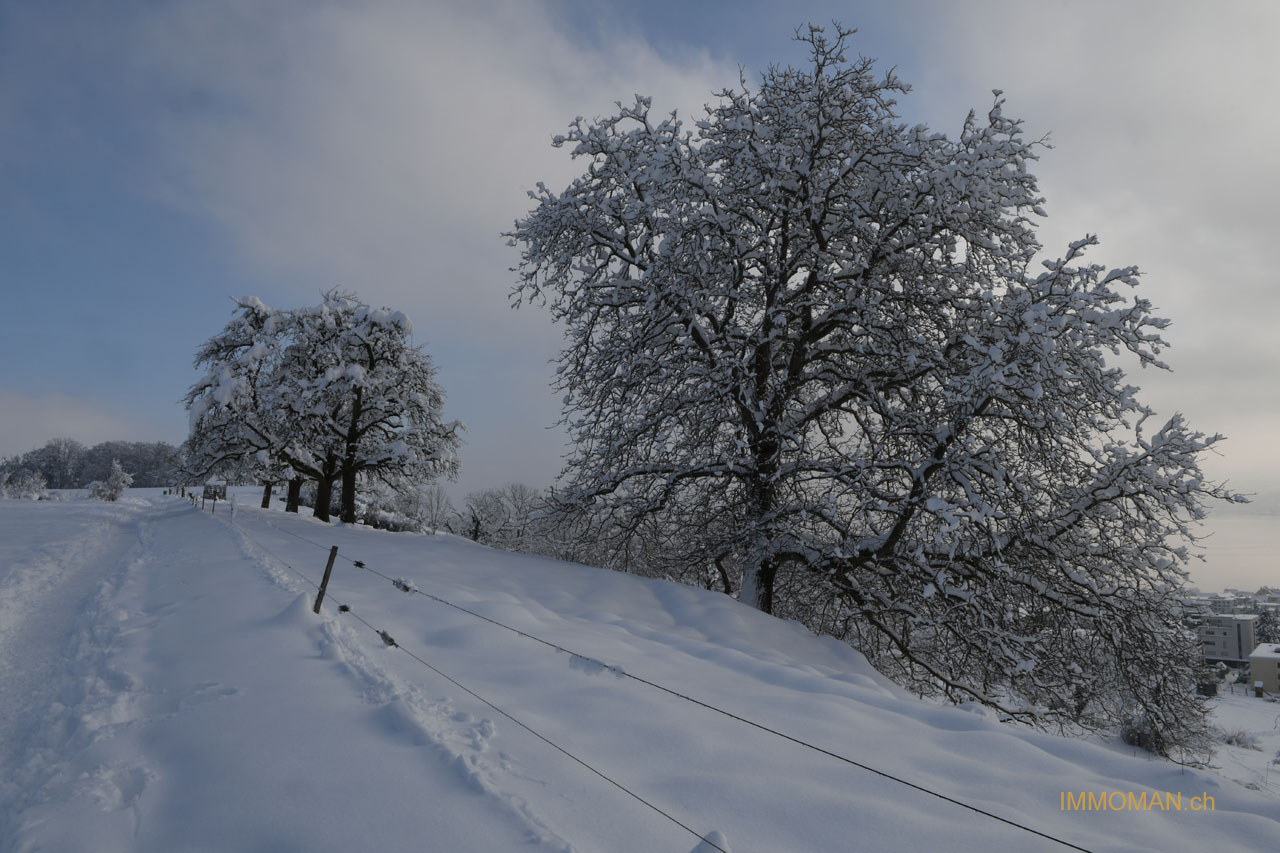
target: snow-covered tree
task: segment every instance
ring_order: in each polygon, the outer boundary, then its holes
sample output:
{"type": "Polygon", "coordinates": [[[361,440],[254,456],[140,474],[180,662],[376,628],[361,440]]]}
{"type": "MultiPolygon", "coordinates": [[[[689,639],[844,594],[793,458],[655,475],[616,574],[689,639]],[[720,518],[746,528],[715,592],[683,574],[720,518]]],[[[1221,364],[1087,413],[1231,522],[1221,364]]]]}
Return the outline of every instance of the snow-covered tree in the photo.
{"type": "MultiPolygon", "coordinates": [[[[291,339],[290,314],[270,307],[253,297],[239,300],[232,320],[197,351],[194,365],[205,373],[184,398],[190,417],[190,434],[185,444],[187,474],[200,480],[212,473],[226,474],[259,468],[272,479],[282,474],[285,464],[294,475],[290,487],[290,508],[296,511],[300,477],[310,478],[328,490],[337,476],[336,456],[313,453],[314,436],[305,431],[310,422],[293,417],[284,395],[289,378],[283,354],[291,339]]],[[[316,503],[315,516],[328,520],[328,500],[316,503]]]]}
{"type": "Polygon", "coordinates": [[[37,471],[41,474],[52,489],[65,489],[82,487],[88,479],[93,479],[97,476],[105,476],[108,468],[94,476],[85,477],[83,472],[86,450],[82,444],[69,438],[56,438],[49,441],[41,448],[28,452],[21,457],[20,466],[37,471]]]}
{"type": "MultiPolygon", "coordinates": [[[[410,342],[412,326],[402,313],[369,307],[350,294],[330,290],[319,306],[280,312],[254,299],[240,300],[234,319],[198,351],[196,363],[206,374],[187,394],[192,432],[187,444],[193,471],[208,471],[237,460],[253,459],[274,480],[283,466],[316,482],[315,515],[328,519],[333,483],[342,480],[342,519],[355,521],[357,480],[376,476],[388,481],[421,483],[456,472],[459,423],[440,420],[443,396],[427,356],[410,342]]],[[[290,486],[291,503],[298,492],[296,479],[290,486]]]]}
{"type": "Polygon", "coordinates": [[[456,474],[460,423],[442,421],[443,391],[435,380],[435,371],[424,351],[411,343],[412,325],[405,314],[385,308],[374,309],[346,292],[329,291],[320,305],[291,311],[293,343],[286,351],[286,368],[292,380],[285,386],[292,415],[307,421],[320,446],[336,454],[341,485],[342,519],[354,523],[357,479],[361,477],[397,478],[420,484],[456,474]]]}
{"type": "Polygon", "coordinates": [[[462,533],[474,541],[495,546],[497,541],[502,536],[507,525],[510,510],[498,489],[486,489],[468,494],[465,500],[462,516],[462,533]]]}
{"type": "Polygon", "coordinates": [[[1280,643],[1280,618],[1273,609],[1263,609],[1255,625],[1255,638],[1260,643],[1280,643]]]}
{"type": "Polygon", "coordinates": [[[433,533],[443,530],[451,532],[459,517],[443,487],[436,483],[418,488],[416,495],[415,516],[419,519],[426,530],[433,533]]]}
{"type": "Polygon", "coordinates": [[[1079,240],[1037,272],[1035,217],[1044,215],[1031,165],[1036,149],[997,98],[983,120],[971,112],[955,137],[899,121],[893,98],[908,89],[892,73],[877,78],[870,60],[846,60],[847,31],[811,27],[800,37],[811,57],[806,69],[772,67],[754,87],[744,77],[688,129],[675,114],[654,117],[644,96],[604,120],[577,120],[554,142],[585,162],[587,171],[560,194],[539,185],[533,209],[508,236],[523,247],[515,302],[544,302],[567,333],[558,379],[575,448],[562,480],[563,506],[601,516],[626,533],[655,518],[670,539],[733,571],[743,601],[770,613],[803,606],[809,623],[857,637],[875,663],[920,690],[983,701],[1017,718],[1114,724],[1118,707],[1150,716],[1168,744],[1192,740],[1202,714],[1189,697],[1195,645],[1177,623],[1176,592],[1186,580],[1187,543],[1209,500],[1235,498],[1202,476],[1197,458],[1218,439],[1191,431],[1179,415],[1158,426],[1108,352],[1160,369],[1163,327],[1147,300],[1129,295],[1139,272],[1082,263],[1094,237],[1079,240]],[[1097,655],[1106,656],[1111,702],[1082,710],[1075,699],[1098,678],[1097,655]],[[780,579],[801,598],[780,603],[780,579]]]}
{"type": "MultiPolygon", "coordinates": [[[[171,484],[177,463],[177,449],[164,442],[149,443],[145,442],[108,441],[83,449],[78,461],[81,481],[105,479],[109,474],[112,462],[117,461],[134,476],[134,487],[158,487],[171,484]]],[[[50,449],[55,443],[51,442],[44,450],[50,449]]]]}
{"type": "Polygon", "coordinates": [[[130,474],[126,473],[118,460],[113,460],[109,471],[104,479],[90,483],[88,487],[89,496],[94,499],[106,501],[117,501],[130,486],[134,480],[130,474]]]}

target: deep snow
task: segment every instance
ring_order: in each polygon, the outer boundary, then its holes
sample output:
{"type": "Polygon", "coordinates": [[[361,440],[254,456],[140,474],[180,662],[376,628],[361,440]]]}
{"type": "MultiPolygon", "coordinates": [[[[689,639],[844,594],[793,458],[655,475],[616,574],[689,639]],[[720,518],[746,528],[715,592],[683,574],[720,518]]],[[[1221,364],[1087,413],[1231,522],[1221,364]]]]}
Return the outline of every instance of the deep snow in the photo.
{"type": "Polygon", "coordinates": [[[716,593],[483,548],[455,537],[391,534],[248,508],[201,513],[179,499],[142,490],[117,504],[0,502],[0,850],[186,850],[691,851],[699,840],[403,653],[412,652],[724,849],[756,851],[1068,849],[707,710],[598,666],[599,661],[1090,850],[1267,850],[1280,834],[1280,800],[1209,771],[1188,771],[1114,744],[1061,738],[999,723],[981,709],[923,703],[882,679],[848,646],[754,611],[716,593]],[[1074,812],[1061,809],[1062,792],[1154,791],[1213,796],[1214,811],[1074,812]],[[568,656],[353,567],[347,559],[587,657],[568,656]],[[331,544],[341,548],[323,613],[311,614],[315,581],[331,544]],[[353,615],[384,631],[404,648],[391,648],[353,615]]]}

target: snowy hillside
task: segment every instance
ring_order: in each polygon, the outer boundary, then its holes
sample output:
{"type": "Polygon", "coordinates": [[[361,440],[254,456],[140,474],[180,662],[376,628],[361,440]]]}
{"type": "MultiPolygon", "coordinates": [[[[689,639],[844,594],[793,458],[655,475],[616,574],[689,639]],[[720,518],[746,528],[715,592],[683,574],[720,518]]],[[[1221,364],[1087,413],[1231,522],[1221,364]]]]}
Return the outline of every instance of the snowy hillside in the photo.
{"type": "Polygon", "coordinates": [[[1001,724],[981,709],[940,707],[915,700],[873,672],[854,650],[711,592],[487,549],[453,537],[390,534],[254,509],[201,513],[180,499],[133,491],[121,503],[0,501],[0,850],[177,851],[580,851],[689,853],[703,836],[733,853],[859,850],[1067,850],[1068,846],[921,791],[927,789],[1086,850],[1268,850],[1280,834],[1280,800],[1207,771],[1187,771],[1117,745],[1059,738],[1001,724]],[[1181,792],[1182,811],[1064,811],[1063,792],[1181,792]],[[341,548],[321,616],[310,609],[330,544],[341,548]],[[642,679],[751,721],[754,726],[637,680],[642,679]],[[1213,811],[1192,811],[1191,797],[1212,796],[1213,811]],[[484,704],[431,666],[508,713],[484,704]]]}

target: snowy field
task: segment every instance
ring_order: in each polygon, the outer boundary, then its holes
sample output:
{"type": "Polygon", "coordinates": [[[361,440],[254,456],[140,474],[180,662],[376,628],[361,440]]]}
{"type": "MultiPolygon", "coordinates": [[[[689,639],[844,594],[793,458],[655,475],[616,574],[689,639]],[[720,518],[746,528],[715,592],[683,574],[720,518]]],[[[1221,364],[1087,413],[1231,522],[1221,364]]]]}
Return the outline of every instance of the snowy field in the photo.
{"type": "Polygon", "coordinates": [[[759,851],[1031,851],[1072,849],[639,682],[641,678],[1089,851],[1274,850],[1280,837],[1280,803],[1271,763],[1280,747],[1279,705],[1228,694],[1217,711],[1225,725],[1257,731],[1258,750],[1223,747],[1215,771],[1188,771],[1116,744],[1061,738],[1000,724],[981,709],[941,707],[916,700],[875,674],[852,648],[750,610],[719,594],[484,548],[455,537],[390,534],[240,506],[233,525],[226,503],[214,514],[144,489],[119,502],[0,502],[0,851],[572,851],[618,853],[713,851],[759,851]],[[1061,808],[1065,792],[1181,792],[1183,810],[1071,811],[1061,808]],[[312,615],[313,581],[320,578],[330,544],[341,547],[321,616],[312,615]],[[617,669],[552,648],[412,591],[427,593],[617,669]],[[429,664],[519,720],[526,729],[430,669],[429,664]],[[1190,798],[1212,796],[1213,811],[1192,811],[1190,798]],[[349,560],[400,581],[406,592],[349,560]]]}
{"type": "Polygon", "coordinates": [[[1254,790],[1262,792],[1274,799],[1280,813],[1280,702],[1254,698],[1251,691],[1243,683],[1230,687],[1221,687],[1222,693],[1213,703],[1215,724],[1224,735],[1244,735],[1235,742],[1220,744],[1212,763],[1222,775],[1254,790]]]}

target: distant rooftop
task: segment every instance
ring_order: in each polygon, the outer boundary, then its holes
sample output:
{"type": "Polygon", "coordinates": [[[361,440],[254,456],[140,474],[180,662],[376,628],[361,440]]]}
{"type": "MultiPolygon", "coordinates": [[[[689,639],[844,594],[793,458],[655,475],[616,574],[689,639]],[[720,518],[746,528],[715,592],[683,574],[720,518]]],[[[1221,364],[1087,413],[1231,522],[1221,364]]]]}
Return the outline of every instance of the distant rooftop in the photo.
{"type": "Polygon", "coordinates": [[[1251,658],[1259,658],[1280,659],[1280,644],[1268,643],[1264,643],[1259,645],[1250,655],[1251,658]]]}

